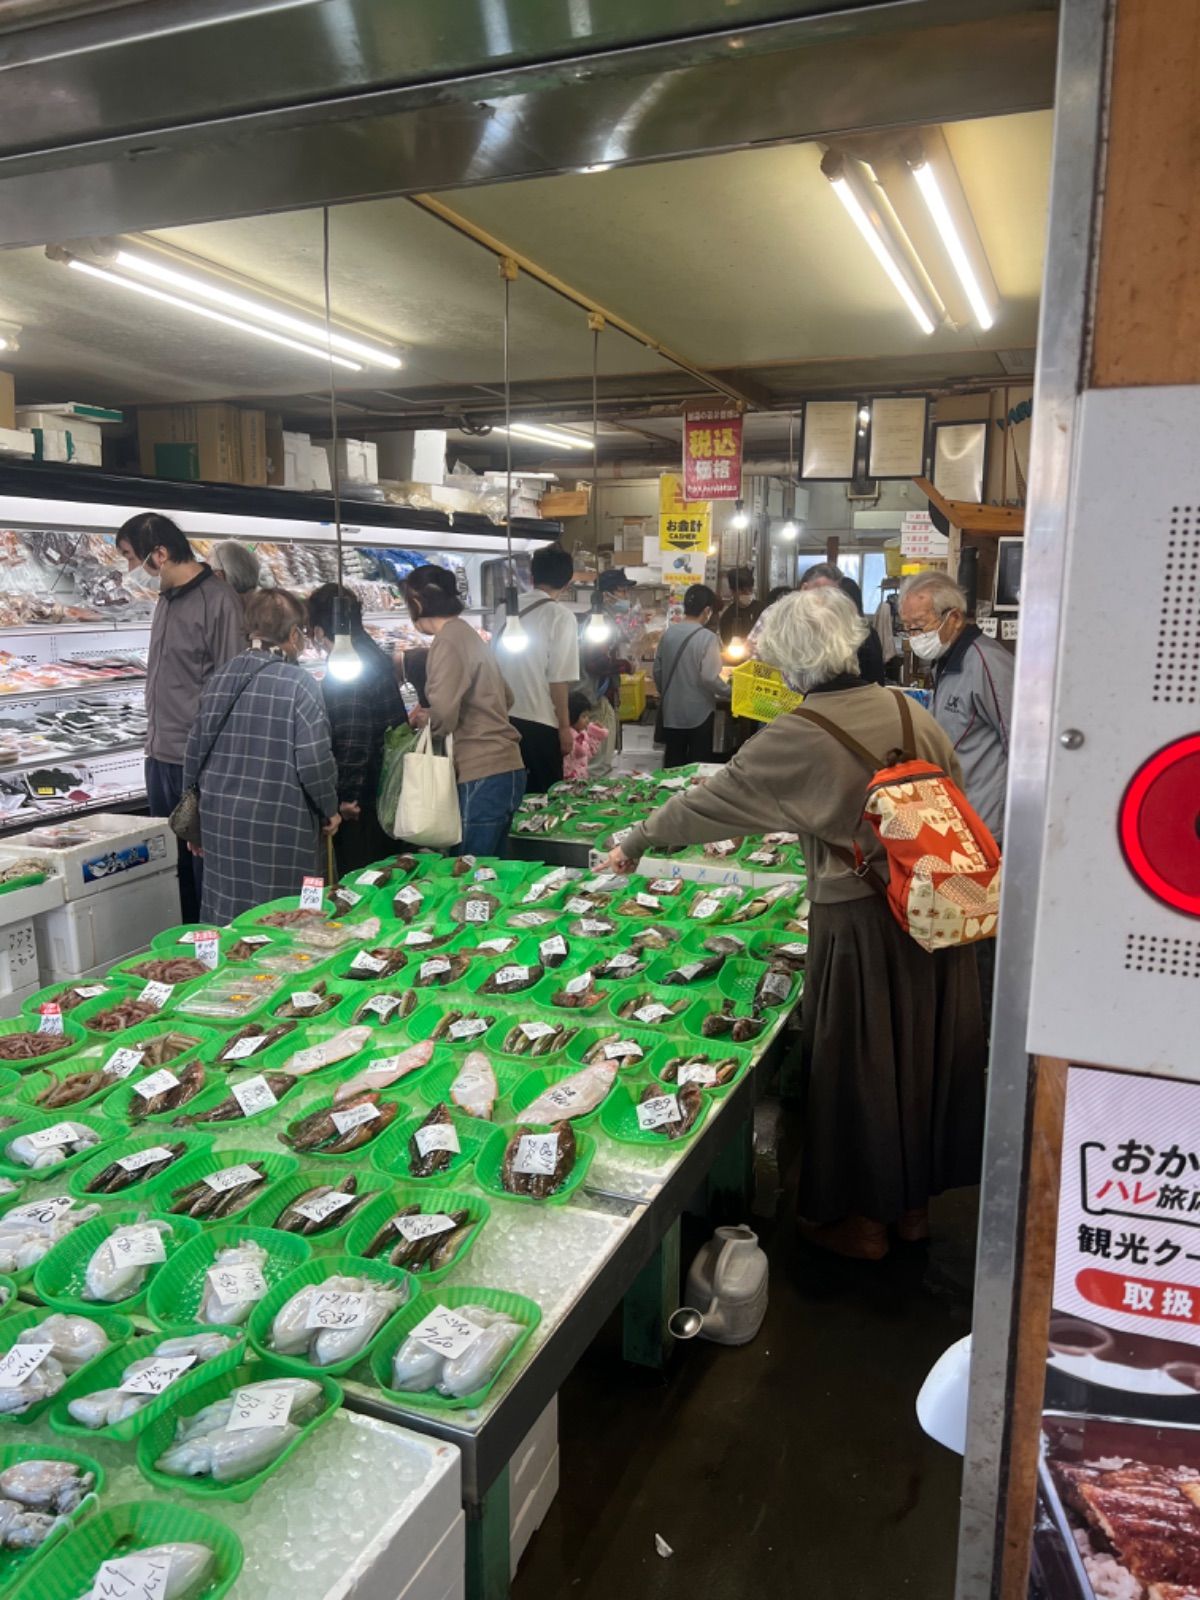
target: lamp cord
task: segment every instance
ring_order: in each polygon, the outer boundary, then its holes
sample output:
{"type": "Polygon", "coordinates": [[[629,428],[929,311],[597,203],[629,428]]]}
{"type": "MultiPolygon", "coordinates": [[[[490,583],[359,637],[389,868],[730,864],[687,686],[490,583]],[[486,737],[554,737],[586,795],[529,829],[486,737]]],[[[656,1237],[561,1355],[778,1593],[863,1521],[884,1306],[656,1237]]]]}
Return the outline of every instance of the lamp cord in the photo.
{"type": "Polygon", "coordinates": [[[337,583],[339,592],[343,589],[343,542],[340,495],[340,477],[338,455],[338,427],[336,393],[336,378],[332,347],[331,293],[330,276],[331,250],[331,229],[330,208],[326,205],[323,209],[323,265],[324,315],[327,351],[329,358],[329,402],[332,445],[331,458],[331,480],[334,505],[337,583]]]}
{"type": "Polygon", "coordinates": [[[515,587],[516,579],[511,527],[512,483],[511,389],[510,382],[510,302],[511,278],[504,272],[503,359],[503,376],[506,454],[506,480],[505,521],[509,586],[515,587]]]}

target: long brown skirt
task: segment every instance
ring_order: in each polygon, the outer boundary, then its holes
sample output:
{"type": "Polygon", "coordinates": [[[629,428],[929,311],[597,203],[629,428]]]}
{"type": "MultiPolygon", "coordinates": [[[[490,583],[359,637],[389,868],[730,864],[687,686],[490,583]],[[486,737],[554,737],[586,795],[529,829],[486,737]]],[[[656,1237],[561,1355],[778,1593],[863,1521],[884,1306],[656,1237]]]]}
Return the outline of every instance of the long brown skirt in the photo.
{"type": "Polygon", "coordinates": [[[803,1161],[797,1205],[800,1216],[822,1225],[855,1213],[890,1224],[943,1190],[979,1181],[986,1053],[974,948],[927,953],[900,928],[881,899],[873,896],[844,903],[812,906],[801,1043],[801,1095],[804,1108],[803,1161]]]}

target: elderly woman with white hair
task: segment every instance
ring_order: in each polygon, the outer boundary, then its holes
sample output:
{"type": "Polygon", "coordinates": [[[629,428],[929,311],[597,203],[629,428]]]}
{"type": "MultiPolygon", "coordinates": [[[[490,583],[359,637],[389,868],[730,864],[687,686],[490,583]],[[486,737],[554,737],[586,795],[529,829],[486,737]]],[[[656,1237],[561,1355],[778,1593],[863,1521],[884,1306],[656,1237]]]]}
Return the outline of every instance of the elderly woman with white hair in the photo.
{"type": "MultiPolygon", "coordinates": [[[[825,728],[798,715],[783,715],[759,731],[718,775],[670,800],[632,830],[612,852],[612,866],[629,871],[646,851],[785,828],[800,833],[807,863],[811,917],[800,1059],[804,1157],[797,1203],[802,1233],[810,1242],[845,1255],[878,1261],[889,1250],[889,1227],[910,1243],[928,1236],[928,1199],[944,1190],[977,1182],[981,1146],[985,1052],[975,955],[971,947],[928,953],[896,923],[883,897],[853,865],[856,846],[877,879],[887,880],[886,856],[861,814],[872,769],[825,728]]],[[[764,614],[758,655],[778,668],[821,716],[866,750],[880,767],[904,740],[897,692],[862,681],[856,663],[866,624],[843,593],[826,588],[785,596],[764,614]]],[[[935,763],[959,783],[960,769],[951,744],[932,717],[912,703],[912,757],[935,763]]]]}

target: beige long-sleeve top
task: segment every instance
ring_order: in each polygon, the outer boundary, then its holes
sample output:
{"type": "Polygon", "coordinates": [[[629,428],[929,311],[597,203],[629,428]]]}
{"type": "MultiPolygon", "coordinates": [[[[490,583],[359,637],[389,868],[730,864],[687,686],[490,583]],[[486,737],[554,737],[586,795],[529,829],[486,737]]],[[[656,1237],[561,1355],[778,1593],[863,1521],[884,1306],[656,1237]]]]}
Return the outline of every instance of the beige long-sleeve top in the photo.
{"type": "Polygon", "coordinates": [[[453,734],[456,775],[460,784],[523,768],[519,736],[507,717],[511,697],[494,656],[475,630],[458,618],[449,619],[435,637],[427,653],[426,694],[430,709],[430,726],[435,737],[453,734]]]}
{"type": "MultiPolygon", "coordinates": [[[[832,903],[867,897],[876,891],[830,851],[830,844],[852,851],[856,842],[874,870],[887,881],[886,859],[871,828],[860,820],[870,771],[829,733],[801,717],[786,714],[759,730],[715,777],[676,796],[635,827],[621,843],[625,853],[635,859],[653,849],[782,830],[799,833],[807,864],[810,898],[817,903],[832,903]]],[[[900,719],[894,692],[872,684],[813,693],[810,708],[838,725],[877,756],[879,766],[901,741],[900,719]]],[[[951,742],[931,716],[911,702],[916,757],[939,765],[960,785],[961,773],[951,742]]]]}

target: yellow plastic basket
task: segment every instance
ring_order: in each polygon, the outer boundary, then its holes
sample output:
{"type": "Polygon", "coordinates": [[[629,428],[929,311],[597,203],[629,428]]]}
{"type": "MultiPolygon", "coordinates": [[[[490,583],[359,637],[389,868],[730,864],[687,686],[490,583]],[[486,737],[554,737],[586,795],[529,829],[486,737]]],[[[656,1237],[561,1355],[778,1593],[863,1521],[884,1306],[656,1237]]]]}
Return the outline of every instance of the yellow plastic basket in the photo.
{"type": "Polygon", "coordinates": [[[621,721],[638,721],[645,711],[646,699],[645,674],[640,672],[632,675],[622,675],[621,679],[619,716],[621,721]]]}
{"type": "Polygon", "coordinates": [[[767,722],[799,705],[804,697],[788,688],[778,671],[759,661],[752,660],[735,667],[731,675],[732,691],[732,715],[767,722]]]}

